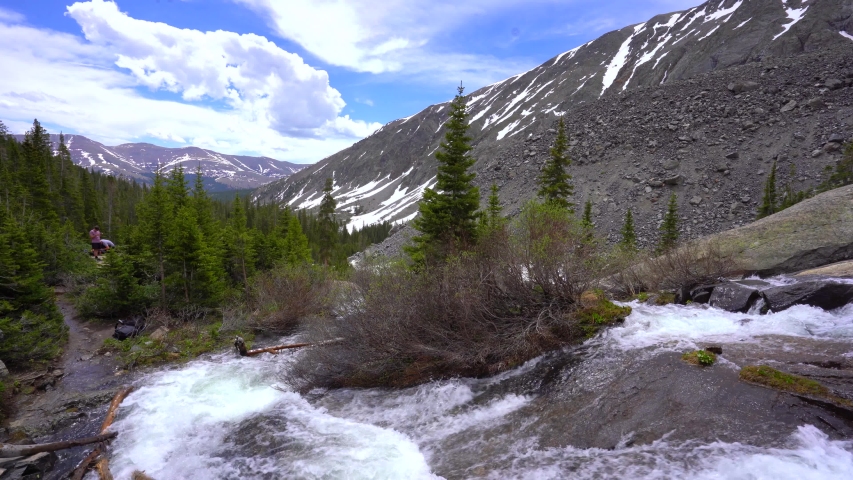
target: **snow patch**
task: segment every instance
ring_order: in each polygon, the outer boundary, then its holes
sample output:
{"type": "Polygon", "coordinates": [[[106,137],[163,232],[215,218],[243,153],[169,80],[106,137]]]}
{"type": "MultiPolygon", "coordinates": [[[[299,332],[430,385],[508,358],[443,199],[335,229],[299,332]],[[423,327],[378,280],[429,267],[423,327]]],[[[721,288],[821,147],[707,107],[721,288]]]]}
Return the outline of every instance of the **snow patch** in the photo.
{"type": "Polygon", "coordinates": [[[602,90],[600,96],[610,87],[615,80],[619,72],[624,66],[630,51],[630,43],[638,33],[644,29],[646,25],[644,22],[634,27],[634,32],[624,41],[608,66],[604,74],[602,90]]]}
{"type": "Polygon", "coordinates": [[[806,12],[809,7],[807,6],[798,9],[792,8],[787,8],[787,1],[783,0],[783,3],[786,7],[786,17],[791,21],[783,26],[783,31],[773,37],[773,40],[775,40],[784,34],[793,26],[802,19],[806,12]]]}
{"type": "Polygon", "coordinates": [[[752,18],[751,18],[742,22],[732,30],[736,30],[740,28],[750,21],[751,21],[752,18]]]}
{"type": "Polygon", "coordinates": [[[722,18],[728,16],[723,22],[723,23],[729,20],[734,12],[742,5],[743,1],[740,0],[731,7],[727,9],[720,9],[713,13],[705,15],[704,23],[722,18]]]}
{"type": "Polygon", "coordinates": [[[845,31],[839,31],[840,34],[846,38],[853,40],[853,35],[849,34],[845,31]]]}

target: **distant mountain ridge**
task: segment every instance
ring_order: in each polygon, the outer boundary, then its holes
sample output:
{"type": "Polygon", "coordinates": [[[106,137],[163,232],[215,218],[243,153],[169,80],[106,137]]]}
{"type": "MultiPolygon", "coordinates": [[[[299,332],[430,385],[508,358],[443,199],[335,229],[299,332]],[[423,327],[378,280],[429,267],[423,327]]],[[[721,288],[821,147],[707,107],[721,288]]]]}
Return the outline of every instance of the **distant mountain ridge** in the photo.
{"type": "MultiPolygon", "coordinates": [[[[670,105],[651,97],[647,90],[665,89],[671,98],[679,97],[675,90],[697,76],[706,78],[706,89],[731,93],[709,76],[744,64],[749,65],[833,49],[853,49],[853,2],[846,0],[711,0],[691,9],[656,16],[643,23],[612,31],[586,44],[560,54],[537,67],[468,94],[469,118],[478,183],[494,178],[511,206],[533,195],[530,175],[522,172],[528,163],[539,166],[547,155],[546,140],[559,115],[571,120],[572,153],[578,163],[595,163],[608,157],[641,153],[627,148],[632,133],[607,129],[621,117],[618,99],[645,91],[632,107],[650,122],[660,122],[656,112],[676,110],[675,118],[684,118],[683,105],[670,105]],[[543,139],[532,144],[522,143],[532,138],[543,139]]],[[[435,186],[436,161],[433,155],[443,138],[447,103],[430,106],[415,115],[390,122],[369,137],[285,179],[265,185],[256,192],[256,198],[303,207],[319,205],[324,179],[333,177],[340,210],[349,213],[351,226],[383,220],[404,221],[414,218],[423,189],[435,186]]],[[[592,179],[583,170],[574,172],[579,194],[585,194],[592,179]]],[[[690,138],[698,126],[686,120],[670,126],[690,138]]],[[[627,171],[622,162],[634,169],[634,159],[614,158],[608,168],[627,171]]],[[[655,153],[676,156],[676,143],[671,154],[657,147],[655,153]]],[[[823,77],[834,72],[802,72],[823,77]]],[[[777,105],[759,107],[765,110],[779,110],[777,105]]],[[[804,77],[805,85],[816,80],[804,77]]],[[[651,156],[648,162],[664,161],[651,156]]],[[[712,155],[707,150],[696,155],[712,155]]]]}
{"type": "MultiPolygon", "coordinates": [[[[272,181],[288,177],[306,166],[264,157],[257,157],[221,154],[216,152],[196,147],[170,148],[146,143],[130,143],[109,147],[81,135],[65,135],[65,141],[73,161],[76,165],[147,182],[151,180],[158,167],[165,173],[182,164],[187,174],[194,174],[199,165],[210,189],[215,190],[256,188],[272,181]]],[[[58,149],[60,135],[51,135],[54,150],[58,149]]],[[[23,141],[24,135],[15,135],[19,140],[23,141]]]]}

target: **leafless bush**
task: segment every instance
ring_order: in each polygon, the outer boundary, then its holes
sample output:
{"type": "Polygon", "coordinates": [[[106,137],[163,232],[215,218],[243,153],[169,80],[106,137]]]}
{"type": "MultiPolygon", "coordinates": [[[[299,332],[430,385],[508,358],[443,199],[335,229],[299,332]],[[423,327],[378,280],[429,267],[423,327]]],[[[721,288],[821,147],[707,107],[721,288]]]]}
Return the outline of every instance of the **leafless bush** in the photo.
{"type": "Polygon", "coordinates": [[[596,270],[596,248],[587,241],[568,214],[540,205],[529,206],[511,229],[491,232],[474,251],[455,254],[445,262],[417,273],[407,268],[402,262],[366,265],[352,277],[364,297],[363,301],[353,303],[346,318],[311,323],[309,335],[315,339],[344,338],[344,342],[307,351],[288,379],[301,387],[328,386],[412,385],[433,378],[457,375],[480,376],[502,370],[578,338],[580,330],[570,317],[582,292],[594,284],[596,270]]]}
{"type": "Polygon", "coordinates": [[[730,273],[738,270],[737,263],[732,255],[724,253],[718,244],[711,240],[700,240],[684,244],[662,255],[655,256],[642,253],[630,256],[613,255],[615,259],[611,266],[613,274],[608,277],[606,282],[611,289],[622,294],[631,295],[644,291],[674,290],[693,287],[702,284],[713,283],[730,273]]]}
{"type": "Polygon", "coordinates": [[[298,326],[300,320],[309,316],[328,313],[332,299],[333,285],[331,274],[325,269],[308,266],[280,266],[254,277],[251,286],[247,306],[250,312],[246,319],[248,326],[255,329],[278,333],[288,332],[298,326]]]}

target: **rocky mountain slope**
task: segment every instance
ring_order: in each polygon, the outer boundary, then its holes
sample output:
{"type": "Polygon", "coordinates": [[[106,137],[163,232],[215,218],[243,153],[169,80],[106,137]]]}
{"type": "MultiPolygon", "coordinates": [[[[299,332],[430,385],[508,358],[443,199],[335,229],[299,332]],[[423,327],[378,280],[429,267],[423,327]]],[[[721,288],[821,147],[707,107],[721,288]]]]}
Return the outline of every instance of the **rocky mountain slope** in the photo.
{"type": "MultiPolygon", "coordinates": [[[[304,165],[280,161],[267,157],[254,157],[222,154],[196,147],[168,148],[146,143],[130,143],[109,147],[81,135],[66,135],[65,140],[74,163],[83,167],[145,181],[150,181],[159,165],[165,173],[181,164],[188,173],[195,173],[197,167],[201,166],[203,178],[207,179],[211,190],[255,188],[275,180],[285,178],[302,169],[304,165]]],[[[58,149],[59,135],[50,135],[55,149],[58,149]]],[[[19,140],[23,140],[23,135],[18,135],[19,140]]]]}
{"type": "MultiPolygon", "coordinates": [[[[720,230],[752,220],[764,178],[774,158],[778,158],[781,180],[792,179],[798,189],[817,182],[823,169],[837,158],[837,147],[853,133],[850,80],[853,75],[853,4],[848,0],[713,0],[686,11],[656,16],[646,22],[609,33],[585,45],[559,55],[536,68],[471,93],[469,101],[477,183],[483,187],[495,182],[510,215],[535,192],[535,179],[553,141],[557,116],[564,116],[570,136],[577,204],[589,198],[595,203],[596,222],[603,234],[616,235],[626,208],[633,207],[641,242],[653,242],[664,201],[671,190],[679,194],[684,234],[691,237],[720,230]]],[[[442,139],[447,103],[431,106],[413,116],[391,122],[371,136],[289,178],[266,185],[255,193],[259,198],[304,208],[319,205],[324,178],[333,177],[340,208],[351,214],[351,226],[383,220],[399,221],[413,218],[423,189],[433,185],[436,163],[433,154],[442,139]]]]}

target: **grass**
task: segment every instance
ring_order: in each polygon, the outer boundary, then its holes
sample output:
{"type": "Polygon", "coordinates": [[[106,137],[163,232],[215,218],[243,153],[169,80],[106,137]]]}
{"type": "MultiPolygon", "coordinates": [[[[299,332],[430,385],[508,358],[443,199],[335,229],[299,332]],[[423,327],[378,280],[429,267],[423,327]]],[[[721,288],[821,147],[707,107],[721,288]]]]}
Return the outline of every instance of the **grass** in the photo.
{"type": "Polygon", "coordinates": [[[695,365],[704,367],[713,365],[716,362],[717,358],[716,354],[703,350],[697,350],[690,352],[682,354],[682,359],[688,363],[695,365]]]}
{"type": "MultiPolygon", "coordinates": [[[[192,324],[169,331],[162,340],[153,339],[147,334],[121,341],[112,338],[106,339],[100,353],[111,352],[116,355],[121,365],[127,369],[161,364],[170,362],[190,360],[202,354],[231,346],[233,339],[232,334],[225,335],[220,332],[221,323],[216,323],[204,326],[192,324]]],[[[253,334],[249,332],[234,332],[250,343],[253,339],[253,334]]]]}
{"type": "Polygon", "coordinates": [[[595,303],[580,309],[573,316],[580,326],[587,338],[594,336],[601,328],[616,323],[623,321],[632,311],[631,307],[617,305],[606,299],[602,294],[595,303]]]}
{"type": "Polygon", "coordinates": [[[770,387],[779,390],[801,394],[825,397],[830,393],[827,388],[816,381],[803,377],[782,372],[765,365],[759,366],[747,366],[742,368],[740,372],[740,378],[746,381],[770,387]]]}

